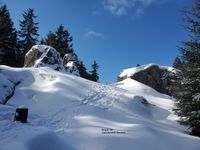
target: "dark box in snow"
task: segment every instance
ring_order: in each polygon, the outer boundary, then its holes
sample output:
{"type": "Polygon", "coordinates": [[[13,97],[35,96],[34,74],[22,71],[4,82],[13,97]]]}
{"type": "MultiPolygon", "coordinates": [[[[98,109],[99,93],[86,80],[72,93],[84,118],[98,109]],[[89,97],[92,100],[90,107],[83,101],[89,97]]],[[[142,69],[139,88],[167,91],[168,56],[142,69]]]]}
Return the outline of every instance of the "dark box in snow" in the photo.
{"type": "Polygon", "coordinates": [[[17,108],[16,111],[14,120],[17,121],[19,121],[23,123],[27,123],[28,112],[28,108],[17,108]]]}

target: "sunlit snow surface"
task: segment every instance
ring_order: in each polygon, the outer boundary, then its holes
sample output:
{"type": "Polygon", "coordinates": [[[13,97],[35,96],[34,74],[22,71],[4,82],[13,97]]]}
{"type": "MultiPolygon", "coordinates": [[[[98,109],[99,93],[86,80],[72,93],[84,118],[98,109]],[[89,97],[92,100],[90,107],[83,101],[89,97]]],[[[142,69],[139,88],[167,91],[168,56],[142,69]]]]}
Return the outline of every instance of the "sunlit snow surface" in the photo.
{"type": "Polygon", "coordinates": [[[93,82],[74,76],[60,73],[48,68],[16,69],[1,66],[1,73],[9,79],[16,82],[22,81],[16,88],[14,96],[10,99],[6,105],[0,105],[0,150],[123,150],[196,150],[200,150],[200,138],[191,136],[184,133],[186,129],[176,123],[177,117],[172,114],[173,101],[170,97],[159,93],[147,86],[131,79],[127,79],[121,82],[110,85],[105,85],[93,82]],[[29,108],[28,124],[13,122],[15,108],[22,105],[29,108]]]}

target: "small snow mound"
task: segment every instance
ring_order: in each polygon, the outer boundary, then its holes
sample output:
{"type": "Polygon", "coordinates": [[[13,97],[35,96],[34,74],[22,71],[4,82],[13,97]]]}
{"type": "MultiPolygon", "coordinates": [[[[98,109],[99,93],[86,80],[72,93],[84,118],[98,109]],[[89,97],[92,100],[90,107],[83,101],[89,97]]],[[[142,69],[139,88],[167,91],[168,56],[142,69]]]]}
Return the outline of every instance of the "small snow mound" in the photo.
{"type": "Polygon", "coordinates": [[[28,107],[24,105],[21,105],[16,108],[23,109],[27,109],[28,107]]]}

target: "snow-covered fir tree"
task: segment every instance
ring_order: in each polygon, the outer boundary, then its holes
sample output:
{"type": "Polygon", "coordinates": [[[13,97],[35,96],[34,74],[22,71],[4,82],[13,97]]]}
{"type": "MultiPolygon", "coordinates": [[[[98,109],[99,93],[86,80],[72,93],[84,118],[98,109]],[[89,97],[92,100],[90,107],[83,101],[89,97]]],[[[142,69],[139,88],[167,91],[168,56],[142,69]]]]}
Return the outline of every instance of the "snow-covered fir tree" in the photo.
{"type": "Polygon", "coordinates": [[[200,91],[200,0],[195,0],[193,4],[190,8],[191,9],[185,9],[184,12],[184,16],[186,23],[186,28],[188,32],[190,35],[190,39],[187,41],[183,42],[183,45],[181,49],[181,54],[182,62],[184,62],[184,69],[182,79],[179,85],[175,88],[179,87],[177,91],[177,88],[175,96],[177,100],[175,112],[181,117],[180,122],[185,125],[191,130],[191,134],[196,136],[200,136],[200,101],[199,97],[200,91]]]}
{"type": "Polygon", "coordinates": [[[177,57],[176,57],[174,61],[173,66],[175,68],[183,71],[184,69],[184,62],[181,61],[181,58],[177,57]]]}

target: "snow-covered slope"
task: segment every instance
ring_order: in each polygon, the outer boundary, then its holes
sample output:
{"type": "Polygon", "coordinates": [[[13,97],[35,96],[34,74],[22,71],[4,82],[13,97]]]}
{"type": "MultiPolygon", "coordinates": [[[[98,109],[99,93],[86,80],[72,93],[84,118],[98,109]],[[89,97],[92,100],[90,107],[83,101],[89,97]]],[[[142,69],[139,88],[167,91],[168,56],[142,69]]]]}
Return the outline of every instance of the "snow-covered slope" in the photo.
{"type": "Polygon", "coordinates": [[[122,150],[175,150],[179,149],[184,150],[200,150],[200,138],[191,136],[184,133],[185,128],[179,126],[176,122],[176,117],[172,113],[173,102],[170,97],[159,93],[145,85],[131,79],[127,79],[118,83],[110,85],[105,85],[86,80],[79,77],[60,73],[48,68],[15,69],[1,66],[2,70],[0,74],[6,76],[9,80],[17,82],[22,81],[16,88],[14,96],[8,101],[6,105],[0,105],[0,150],[11,150],[15,149],[26,150],[92,150],[122,150]],[[28,124],[23,124],[13,121],[15,108],[22,105],[29,108],[28,124]]]}
{"type": "Polygon", "coordinates": [[[15,87],[14,83],[13,83],[6,78],[6,77],[1,74],[0,75],[0,93],[1,91],[0,98],[0,104],[5,104],[7,100],[8,99],[13,95],[14,87],[15,87]]]}

